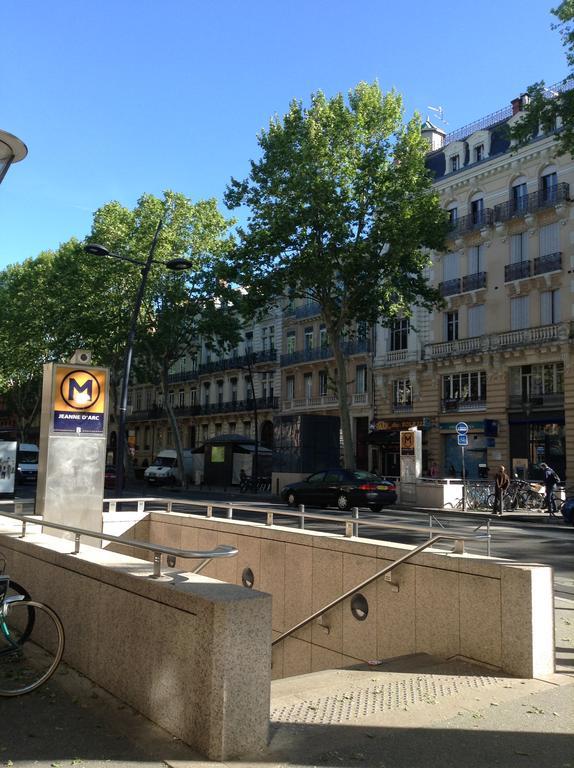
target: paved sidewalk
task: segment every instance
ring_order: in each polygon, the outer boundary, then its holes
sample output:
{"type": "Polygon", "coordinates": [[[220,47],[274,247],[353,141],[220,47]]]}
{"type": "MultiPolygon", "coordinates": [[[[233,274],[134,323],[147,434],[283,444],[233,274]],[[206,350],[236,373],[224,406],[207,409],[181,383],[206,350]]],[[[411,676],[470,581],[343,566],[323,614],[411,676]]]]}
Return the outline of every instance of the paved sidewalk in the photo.
{"type": "Polygon", "coordinates": [[[37,692],[20,698],[0,700],[0,765],[21,768],[133,768],[134,764],[154,768],[166,764],[175,768],[219,766],[242,768],[267,768],[325,766],[395,768],[574,768],[574,600],[556,599],[557,674],[536,681],[510,678],[460,660],[447,661],[420,655],[344,670],[331,670],[273,682],[269,746],[261,752],[223,763],[210,762],[63,664],[52,681],[37,692]]]}

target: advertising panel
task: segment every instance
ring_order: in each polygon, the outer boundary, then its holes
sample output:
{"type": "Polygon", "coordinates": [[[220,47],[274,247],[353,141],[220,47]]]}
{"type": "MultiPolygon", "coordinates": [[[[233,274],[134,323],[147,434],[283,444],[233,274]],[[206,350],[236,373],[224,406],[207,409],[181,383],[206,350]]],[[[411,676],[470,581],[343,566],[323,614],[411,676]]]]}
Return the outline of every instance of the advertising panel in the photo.
{"type": "Polygon", "coordinates": [[[0,441],[0,494],[13,494],[14,492],[16,469],[17,443],[14,441],[0,441]]]}
{"type": "Polygon", "coordinates": [[[62,366],[56,366],[53,396],[53,431],[60,433],[103,433],[105,420],[106,370],[98,369],[88,370],[72,366],[62,366]]]}

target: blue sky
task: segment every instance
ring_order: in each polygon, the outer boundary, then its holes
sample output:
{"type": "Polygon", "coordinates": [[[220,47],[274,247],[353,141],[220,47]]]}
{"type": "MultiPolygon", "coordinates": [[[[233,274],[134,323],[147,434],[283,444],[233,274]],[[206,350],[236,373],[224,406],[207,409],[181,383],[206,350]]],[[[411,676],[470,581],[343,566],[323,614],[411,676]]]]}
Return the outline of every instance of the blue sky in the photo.
{"type": "Polygon", "coordinates": [[[256,135],[274,113],[284,114],[292,97],[306,99],[319,88],[329,95],[377,78],[384,90],[394,87],[404,95],[407,116],[417,109],[426,117],[428,105],[443,106],[449,131],[504,107],[530,83],[542,79],[552,84],[566,75],[565,60],[558,33],[551,30],[553,0],[487,0],[477,3],[370,0],[275,0],[55,0],[4,0],[2,4],[2,44],[0,52],[0,128],[17,136],[28,145],[29,156],[10,170],[0,188],[0,267],[32,257],[73,237],[87,236],[95,209],[113,199],[131,208],[141,194],[173,189],[195,199],[215,197],[220,201],[231,175],[243,179],[257,150],[256,135]]]}

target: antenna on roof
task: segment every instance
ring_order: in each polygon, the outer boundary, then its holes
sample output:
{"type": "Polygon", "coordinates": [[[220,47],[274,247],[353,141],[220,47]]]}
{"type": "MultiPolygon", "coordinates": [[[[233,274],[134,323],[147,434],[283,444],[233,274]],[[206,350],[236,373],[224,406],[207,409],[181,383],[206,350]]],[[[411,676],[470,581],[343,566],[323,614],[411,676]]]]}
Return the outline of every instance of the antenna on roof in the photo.
{"type": "Polygon", "coordinates": [[[448,123],[444,118],[444,110],[442,106],[436,106],[438,107],[430,106],[430,104],[427,108],[432,111],[435,112],[438,118],[443,124],[448,125],[448,123]]]}

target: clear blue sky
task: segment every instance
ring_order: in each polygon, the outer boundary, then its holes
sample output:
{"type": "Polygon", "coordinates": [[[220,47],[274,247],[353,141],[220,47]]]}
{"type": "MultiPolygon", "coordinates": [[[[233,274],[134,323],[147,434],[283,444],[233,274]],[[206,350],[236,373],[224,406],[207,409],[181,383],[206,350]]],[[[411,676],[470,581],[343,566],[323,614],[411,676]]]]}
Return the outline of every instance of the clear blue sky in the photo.
{"type": "Polygon", "coordinates": [[[553,0],[484,0],[480,3],[367,0],[99,0],[3,0],[1,13],[2,41],[0,52],[0,128],[18,136],[29,148],[28,158],[10,169],[0,189],[0,268],[57,246],[71,237],[86,237],[95,209],[114,199],[131,208],[143,192],[158,194],[169,188],[195,199],[214,197],[220,200],[231,176],[244,178],[257,151],[256,136],[272,114],[285,112],[292,97],[305,99],[318,88],[330,95],[351,88],[360,81],[378,79],[384,90],[394,87],[403,94],[408,115],[417,109],[426,117],[428,105],[444,107],[447,132],[504,107],[533,81],[558,82],[567,72],[559,34],[551,29],[553,0]]]}

